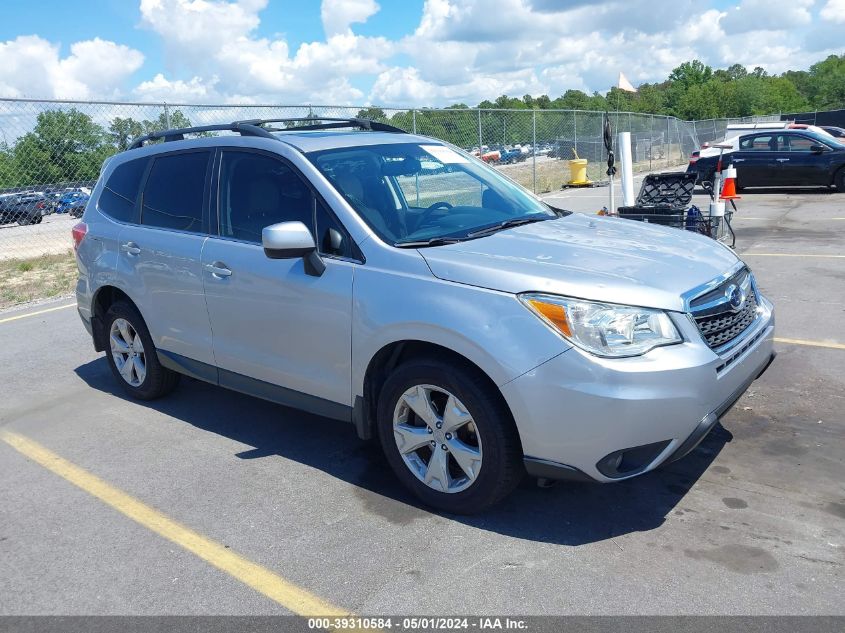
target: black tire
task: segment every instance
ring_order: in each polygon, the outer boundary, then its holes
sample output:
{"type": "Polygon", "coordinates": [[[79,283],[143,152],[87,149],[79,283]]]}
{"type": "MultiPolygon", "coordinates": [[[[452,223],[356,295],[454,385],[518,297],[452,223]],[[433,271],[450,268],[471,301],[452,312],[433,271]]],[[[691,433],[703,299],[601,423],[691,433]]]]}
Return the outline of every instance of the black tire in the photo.
{"type": "Polygon", "coordinates": [[[403,485],[429,506],[454,514],[474,514],[494,505],[514,490],[525,474],[521,444],[514,422],[500,394],[495,392],[495,387],[477,370],[459,365],[445,363],[430,359],[418,359],[401,365],[386,380],[379,397],[377,412],[378,435],[388,462],[403,485]],[[463,491],[449,493],[435,490],[416,477],[402,458],[393,433],[393,415],[401,395],[416,385],[429,385],[444,389],[459,399],[472,417],[482,444],[482,463],[475,480],[463,491]]]}
{"type": "Polygon", "coordinates": [[[104,320],[105,333],[108,338],[114,322],[119,318],[127,321],[139,336],[143,345],[146,369],[145,379],[137,386],[130,385],[120,372],[113,356],[109,340],[106,345],[106,355],[113,375],[122,388],[133,398],[141,400],[152,400],[168,394],[174,390],[180,381],[180,374],[164,367],[159,363],[155,347],[143,318],[134,306],[121,300],[110,306],[106,313],[104,320]]]}
{"type": "Polygon", "coordinates": [[[838,171],[835,176],[835,184],[837,191],[841,193],[845,193],[845,167],[841,167],[838,171]]]}

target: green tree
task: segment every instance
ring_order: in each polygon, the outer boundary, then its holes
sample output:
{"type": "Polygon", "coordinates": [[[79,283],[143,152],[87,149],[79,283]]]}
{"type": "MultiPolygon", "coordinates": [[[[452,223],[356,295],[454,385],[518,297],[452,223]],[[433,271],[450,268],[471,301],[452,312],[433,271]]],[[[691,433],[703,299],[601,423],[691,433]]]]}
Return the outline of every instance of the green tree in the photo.
{"type": "Polygon", "coordinates": [[[50,110],[39,113],[34,129],[19,139],[14,148],[15,167],[21,184],[32,185],[49,184],[96,179],[104,159],[115,152],[115,147],[106,142],[107,137],[102,127],[94,123],[89,116],[75,109],[65,110],[50,110]]]}
{"type": "Polygon", "coordinates": [[[734,81],[746,77],[748,73],[745,67],[740,64],[734,64],[726,69],[718,69],[712,74],[721,81],[734,81]]]}
{"type": "Polygon", "coordinates": [[[697,59],[683,63],[671,71],[669,77],[669,81],[680,85],[685,88],[695,85],[701,85],[707,83],[711,78],[713,73],[712,68],[697,59]]]}
{"type": "Polygon", "coordinates": [[[152,120],[144,120],[141,124],[145,134],[171,129],[185,128],[192,127],[192,122],[178,109],[169,113],[169,119],[164,111],[159,116],[152,120]]]}
{"type": "Polygon", "coordinates": [[[358,110],[357,117],[367,119],[384,122],[385,122],[389,119],[383,109],[376,107],[369,107],[358,110]]]}
{"type": "Polygon", "coordinates": [[[0,145],[0,189],[18,186],[20,184],[15,163],[14,153],[3,141],[0,145]]]}
{"type": "Polygon", "coordinates": [[[142,123],[137,121],[130,117],[124,118],[116,117],[111,123],[108,132],[112,142],[116,147],[118,151],[123,151],[128,148],[134,138],[138,137],[144,133],[144,127],[142,123]]]}
{"type": "Polygon", "coordinates": [[[826,59],[811,66],[809,70],[809,75],[805,93],[813,107],[819,110],[841,108],[845,107],[845,54],[840,56],[832,55],[826,59]]]}

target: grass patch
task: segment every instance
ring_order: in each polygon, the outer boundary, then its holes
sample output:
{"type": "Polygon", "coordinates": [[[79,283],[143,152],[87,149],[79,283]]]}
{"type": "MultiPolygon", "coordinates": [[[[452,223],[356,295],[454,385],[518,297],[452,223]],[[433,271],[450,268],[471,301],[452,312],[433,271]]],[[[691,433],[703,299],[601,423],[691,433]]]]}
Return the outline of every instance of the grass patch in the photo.
{"type": "Polygon", "coordinates": [[[30,301],[64,295],[72,292],[77,280],[77,269],[73,252],[69,250],[64,254],[45,255],[33,258],[0,260],[0,309],[30,301]]]}

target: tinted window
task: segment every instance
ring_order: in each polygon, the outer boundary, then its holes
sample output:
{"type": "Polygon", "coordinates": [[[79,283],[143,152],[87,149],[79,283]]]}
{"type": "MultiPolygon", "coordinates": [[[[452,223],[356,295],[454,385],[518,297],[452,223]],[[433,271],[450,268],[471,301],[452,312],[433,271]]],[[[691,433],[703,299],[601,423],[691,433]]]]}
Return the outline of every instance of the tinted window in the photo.
{"type": "Polygon", "coordinates": [[[202,219],[205,181],[210,152],[202,151],[159,156],[155,158],[144,189],[141,224],[151,226],[197,232],[202,231],[202,219]]]}
{"type": "MultiPolygon", "coordinates": [[[[142,178],[149,162],[147,157],[126,162],[116,167],[106,183],[100,197],[98,204],[99,209],[111,217],[119,221],[137,223],[138,219],[136,209],[136,203],[142,178]]],[[[80,194],[72,193],[72,200],[76,199],[80,194]]]]}
{"type": "Polygon", "coordinates": [[[781,144],[782,149],[795,152],[810,152],[812,146],[821,144],[817,141],[804,136],[792,135],[781,136],[779,140],[781,144]]]}
{"type": "Polygon", "coordinates": [[[747,151],[777,151],[778,148],[776,136],[770,134],[751,137],[747,137],[740,140],[740,149],[747,151]]]}
{"type": "Polygon", "coordinates": [[[313,233],[314,221],[313,197],[310,189],[296,173],[283,162],[272,157],[256,153],[229,151],[223,153],[219,196],[220,206],[220,235],[227,237],[260,243],[263,228],[276,223],[288,221],[302,221],[313,233]]]}

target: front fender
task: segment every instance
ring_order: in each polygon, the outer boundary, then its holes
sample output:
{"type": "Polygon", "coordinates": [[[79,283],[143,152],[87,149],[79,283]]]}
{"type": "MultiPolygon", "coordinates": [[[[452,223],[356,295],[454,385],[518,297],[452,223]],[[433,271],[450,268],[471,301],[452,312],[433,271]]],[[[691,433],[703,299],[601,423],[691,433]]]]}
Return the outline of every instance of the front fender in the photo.
{"type": "Polygon", "coordinates": [[[521,304],[515,295],[441,280],[431,276],[395,274],[382,270],[367,270],[363,268],[356,273],[353,306],[352,357],[352,396],[363,396],[365,374],[371,359],[387,345],[401,341],[420,341],[435,344],[449,349],[473,362],[497,385],[502,385],[572,347],[521,304]]]}

